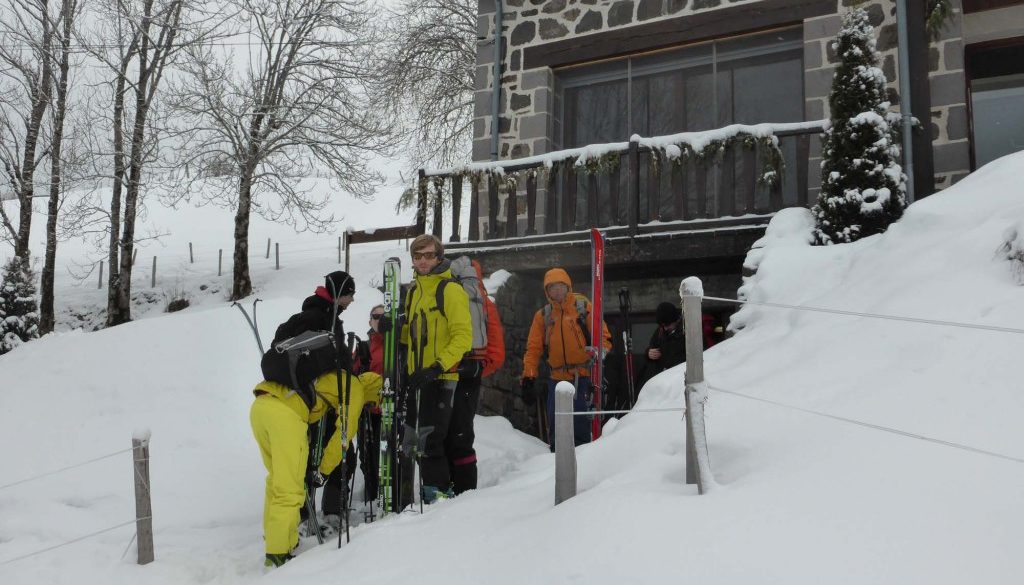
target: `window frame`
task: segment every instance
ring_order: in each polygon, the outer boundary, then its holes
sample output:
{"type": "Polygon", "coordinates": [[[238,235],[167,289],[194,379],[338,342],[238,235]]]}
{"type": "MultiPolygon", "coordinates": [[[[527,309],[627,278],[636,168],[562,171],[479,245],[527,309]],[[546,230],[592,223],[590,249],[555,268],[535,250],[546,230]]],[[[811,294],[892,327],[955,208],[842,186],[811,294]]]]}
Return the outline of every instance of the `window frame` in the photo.
{"type": "MultiPolygon", "coordinates": [[[[551,141],[563,148],[586,146],[581,144],[570,146],[567,139],[573,135],[575,128],[566,115],[569,108],[564,94],[568,90],[625,79],[627,108],[626,115],[627,131],[623,141],[637,133],[633,128],[633,77],[674,71],[685,68],[712,65],[712,79],[717,79],[719,63],[739,61],[773,54],[791,52],[800,57],[800,71],[806,73],[802,24],[789,24],[783,26],[676,45],[651,51],[644,51],[612,58],[580,63],[554,69],[555,90],[559,105],[554,109],[555,119],[551,141]],[[721,44],[754,37],[769,35],[775,33],[794,33],[794,39],[769,43],[756,49],[748,48],[727,52],[723,58],[719,58],[718,48],[721,44]],[[709,55],[692,56],[656,64],[644,64],[634,70],[634,61],[654,56],[703,47],[710,47],[709,55]],[[576,72],[604,64],[624,63],[625,75],[603,72],[590,75],[576,72]]],[[[716,123],[713,127],[718,127],[717,121],[721,119],[717,96],[717,83],[712,83],[716,94],[712,101],[714,109],[712,116],[716,123]]],[[[801,76],[799,105],[802,111],[806,98],[806,87],[801,76]]]]}
{"type": "Polygon", "coordinates": [[[977,171],[976,142],[973,104],[973,81],[1014,74],[1024,73],[1024,36],[1005,39],[1001,39],[971,44],[964,47],[964,59],[967,99],[966,100],[966,111],[968,127],[970,170],[977,171]]]}

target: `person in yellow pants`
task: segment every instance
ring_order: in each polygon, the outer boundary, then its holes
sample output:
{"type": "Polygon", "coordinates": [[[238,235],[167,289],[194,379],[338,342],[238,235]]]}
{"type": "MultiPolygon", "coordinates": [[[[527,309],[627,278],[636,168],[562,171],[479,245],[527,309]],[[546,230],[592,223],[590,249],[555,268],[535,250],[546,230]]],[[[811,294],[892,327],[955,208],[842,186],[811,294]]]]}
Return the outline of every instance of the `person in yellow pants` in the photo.
{"type": "Polygon", "coordinates": [[[280,566],[291,558],[290,551],[297,545],[300,511],[305,499],[305,477],[308,452],[307,427],[321,419],[329,407],[346,413],[348,436],[342,437],[341,425],[329,439],[319,471],[325,478],[341,463],[344,442],[346,447],[356,433],[359,416],[365,404],[379,402],[382,383],[380,375],[370,372],[356,376],[342,375],[342,392],[348,394],[348,405],[339,409],[339,388],[337,376],[333,371],[317,377],[314,384],[316,401],[312,408],[308,408],[299,395],[286,386],[272,381],[262,381],[254,389],[255,398],[250,413],[251,426],[267,472],[263,521],[266,557],[265,565],[271,567],[280,566]],[[351,388],[346,388],[347,380],[351,380],[351,388]]]}

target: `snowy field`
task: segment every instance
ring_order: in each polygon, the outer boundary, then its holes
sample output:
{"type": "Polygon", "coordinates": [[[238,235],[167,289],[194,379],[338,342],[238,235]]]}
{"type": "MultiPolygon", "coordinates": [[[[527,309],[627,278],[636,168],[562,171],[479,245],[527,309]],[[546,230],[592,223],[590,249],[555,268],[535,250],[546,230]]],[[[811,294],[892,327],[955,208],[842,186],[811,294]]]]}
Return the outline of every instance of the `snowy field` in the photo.
{"type": "MultiPolygon", "coordinates": [[[[555,508],[552,457],[540,441],[517,432],[502,418],[477,417],[482,488],[418,513],[356,526],[347,545],[304,543],[300,558],[267,574],[262,567],[261,517],[264,473],[246,418],[258,372],[254,340],[239,313],[225,301],[228,278],[209,274],[210,248],[229,245],[230,212],[211,208],[170,212],[153,207],[149,220],[171,229],[178,270],[166,274],[196,301],[192,308],[169,316],[155,307],[134,323],[98,332],[62,331],[0,357],[0,442],[6,449],[0,469],[0,584],[139,585],[269,583],[413,583],[421,585],[552,583],[850,584],[1016,584],[1024,574],[1024,405],[1021,333],[748,306],[736,317],[743,330],[706,353],[708,438],[715,483],[703,497],[684,482],[684,432],[679,412],[635,413],[605,427],[605,437],[578,450],[580,494],[555,508]],[[137,567],[129,525],[27,558],[21,557],[134,519],[130,453],[13,486],[3,486],[130,447],[133,430],[152,430],[152,479],[156,562],[137,567]],[[187,264],[187,242],[202,242],[204,269],[187,264]]],[[[749,258],[760,270],[745,289],[750,300],[1024,329],[1024,292],[1010,263],[998,251],[1009,229],[1024,233],[1024,152],[991,164],[947,191],[916,204],[888,233],[850,245],[822,248],[807,246],[807,213],[786,210],[773,222],[764,247],[749,258]]],[[[267,236],[321,252],[253,268],[264,340],[336,263],[336,235],[301,236],[267,224],[253,226],[254,257],[267,236]]],[[[405,250],[383,244],[357,247],[352,270],[360,287],[345,318],[352,330],[364,332],[383,258],[405,250]]],[[[652,380],[640,394],[639,409],[682,406],[682,368],[673,369],[652,380]]],[[[382,203],[376,208],[341,202],[354,228],[407,223],[382,203]]],[[[57,298],[80,306],[103,300],[103,292],[65,280],[57,298]]]]}

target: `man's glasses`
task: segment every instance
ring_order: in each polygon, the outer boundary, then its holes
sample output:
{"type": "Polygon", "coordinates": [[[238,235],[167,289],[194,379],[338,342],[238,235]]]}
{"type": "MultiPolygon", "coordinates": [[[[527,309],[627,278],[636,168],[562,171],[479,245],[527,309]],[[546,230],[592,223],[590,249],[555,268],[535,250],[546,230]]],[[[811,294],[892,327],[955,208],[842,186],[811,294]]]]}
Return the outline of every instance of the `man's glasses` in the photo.
{"type": "Polygon", "coordinates": [[[412,255],[413,260],[418,260],[423,259],[432,260],[436,258],[437,256],[436,252],[430,251],[432,252],[413,252],[412,255]]]}
{"type": "Polygon", "coordinates": [[[371,314],[371,320],[377,320],[381,319],[384,315],[383,313],[379,314],[371,314]]]}

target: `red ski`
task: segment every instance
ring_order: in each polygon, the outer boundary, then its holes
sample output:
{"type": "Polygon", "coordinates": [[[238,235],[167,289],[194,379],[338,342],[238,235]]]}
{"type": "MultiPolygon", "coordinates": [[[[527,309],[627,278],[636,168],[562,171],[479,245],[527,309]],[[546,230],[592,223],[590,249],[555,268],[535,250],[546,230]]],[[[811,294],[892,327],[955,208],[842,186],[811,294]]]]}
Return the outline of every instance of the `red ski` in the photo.
{"type": "MultiPolygon", "coordinates": [[[[592,408],[597,411],[601,411],[603,404],[602,399],[604,344],[603,325],[604,264],[605,257],[604,253],[605,236],[596,228],[591,228],[592,256],[592,283],[591,339],[595,349],[595,355],[591,375],[593,390],[592,408]]],[[[599,438],[601,433],[601,415],[594,415],[592,421],[592,440],[599,438]]]]}

